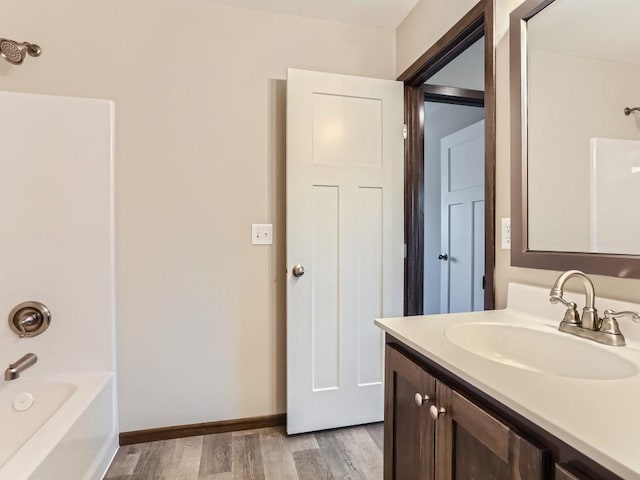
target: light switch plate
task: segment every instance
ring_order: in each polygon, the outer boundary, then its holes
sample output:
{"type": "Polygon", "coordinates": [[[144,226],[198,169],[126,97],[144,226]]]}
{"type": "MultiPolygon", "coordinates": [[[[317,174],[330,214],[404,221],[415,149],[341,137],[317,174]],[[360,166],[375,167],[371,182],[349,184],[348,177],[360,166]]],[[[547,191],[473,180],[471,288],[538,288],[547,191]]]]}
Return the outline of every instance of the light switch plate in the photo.
{"type": "Polygon", "coordinates": [[[501,248],[506,250],[510,250],[511,246],[511,227],[510,218],[501,218],[501,248]]]}
{"type": "Polygon", "coordinates": [[[252,224],[252,244],[257,245],[272,245],[273,228],[272,224],[252,224]]]}

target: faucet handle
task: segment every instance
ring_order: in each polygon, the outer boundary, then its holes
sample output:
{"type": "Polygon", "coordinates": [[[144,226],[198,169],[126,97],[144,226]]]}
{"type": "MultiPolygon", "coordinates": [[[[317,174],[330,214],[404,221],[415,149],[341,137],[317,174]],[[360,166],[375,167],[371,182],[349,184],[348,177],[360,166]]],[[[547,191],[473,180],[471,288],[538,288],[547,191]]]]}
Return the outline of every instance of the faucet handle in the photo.
{"type": "Polygon", "coordinates": [[[617,317],[628,317],[632,319],[635,323],[640,323],[640,314],[632,311],[626,311],[616,312],[610,309],[604,310],[604,317],[601,321],[599,331],[616,335],[621,333],[619,327],[617,320],[617,317]]]}
{"type": "Polygon", "coordinates": [[[636,321],[640,322],[640,317],[637,313],[628,311],[616,312],[610,309],[604,310],[604,318],[601,318],[597,329],[598,334],[604,334],[608,340],[602,343],[615,346],[624,346],[626,343],[625,339],[619,327],[616,317],[629,316],[636,321]]]}
{"type": "Polygon", "coordinates": [[[566,311],[565,312],[562,323],[574,325],[580,325],[580,316],[577,311],[577,306],[574,302],[570,302],[566,311]]]}
{"type": "Polygon", "coordinates": [[[563,294],[557,294],[552,292],[552,293],[549,298],[550,303],[555,304],[559,302],[560,303],[569,308],[575,308],[576,306],[575,302],[570,302],[564,299],[562,295],[563,294]]]}
{"type": "Polygon", "coordinates": [[[567,307],[563,318],[562,323],[566,324],[575,325],[580,325],[580,317],[577,311],[577,307],[576,303],[567,301],[561,295],[553,294],[553,292],[549,299],[550,303],[555,304],[559,302],[560,303],[567,307]]]}
{"type": "Polygon", "coordinates": [[[617,320],[615,317],[619,313],[612,310],[608,309],[604,311],[604,317],[601,321],[598,330],[603,333],[617,335],[621,334],[617,320]]]}
{"type": "Polygon", "coordinates": [[[614,319],[617,317],[629,317],[633,321],[640,324],[640,316],[637,312],[631,311],[626,311],[616,312],[610,309],[604,310],[604,315],[605,315],[604,319],[614,319]]]}
{"type": "Polygon", "coordinates": [[[20,331],[19,335],[18,333],[19,338],[24,338],[28,333],[26,328],[36,324],[39,320],[37,315],[35,313],[31,313],[24,316],[17,322],[17,326],[20,331]]]}

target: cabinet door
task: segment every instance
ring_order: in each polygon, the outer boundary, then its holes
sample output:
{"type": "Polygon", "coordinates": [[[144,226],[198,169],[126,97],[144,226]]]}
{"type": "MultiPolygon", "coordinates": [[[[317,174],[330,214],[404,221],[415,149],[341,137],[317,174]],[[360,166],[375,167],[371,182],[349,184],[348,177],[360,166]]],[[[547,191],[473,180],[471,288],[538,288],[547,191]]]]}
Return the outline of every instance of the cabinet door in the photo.
{"type": "Polygon", "coordinates": [[[565,468],[557,464],[555,466],[555,480],[588,480],[588,478],[584,476],[578,476],[570,472],[565,468]]]}
{"type": "Polygon", "coordinates": [[[394,349],[386,346],[385,394],[384,455],[384,480],[434,480],[434,447],[435,425],[428,413],[429,405],[435,394],[435,379],[428,374],[418,365],[394,349]]]}
{"type": "Polygon", "coordinates": [[[437,403],[433,407],[433,414],[438,413],[436,424],[436,480],[542,480],[544,471],[544,452],[531,444],[508,427],[482,409],[442,383],[437,381],[436,392],[437,403]]]}

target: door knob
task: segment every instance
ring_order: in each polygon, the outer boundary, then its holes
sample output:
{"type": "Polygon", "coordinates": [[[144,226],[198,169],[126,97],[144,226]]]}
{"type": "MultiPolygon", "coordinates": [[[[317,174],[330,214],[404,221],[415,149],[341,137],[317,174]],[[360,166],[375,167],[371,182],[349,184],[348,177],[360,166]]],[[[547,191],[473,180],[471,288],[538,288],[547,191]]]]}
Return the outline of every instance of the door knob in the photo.
{"type": "Polygon", "coordinates": [[[420,407],[422,406],[425,401],[429,401],[430,397],[427,395],[423,395],[419,393],[416,393],[414,397],[414,400],[417,406],[420,407]]]}
{"type": "Polygon", "coordinates": [[[438,257],[438,259],[442,260],[447,261],[449,257],[448,254],[444,253],[446,254],[440,254],[438,257]]]}
{"type": "Polygon", "coordinates": [[[446,413],[446,409],[443,407],[438,408],[436,405],[432,405],[429,410],[431,417],[435,420],[439,419],[438,418],[446,413]]]}
{"type": "Polygon", "coordinates": [[[296,277],[301,277],[305,272],[304,267],[301,265],[295,265],[292,269],[292,274],[296,277]]]}

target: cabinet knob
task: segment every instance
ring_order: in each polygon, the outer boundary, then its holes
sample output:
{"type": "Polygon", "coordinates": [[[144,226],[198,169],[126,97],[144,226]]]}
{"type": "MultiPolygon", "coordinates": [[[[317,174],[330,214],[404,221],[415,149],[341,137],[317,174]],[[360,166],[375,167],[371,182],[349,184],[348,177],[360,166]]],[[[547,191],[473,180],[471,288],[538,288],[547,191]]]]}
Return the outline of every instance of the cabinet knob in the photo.
{"type": "Polygon", "coordinates": [[[429,401],[430,397],[427,395],[423,395],[419,393],[416,393],[414,397],[415,402],[418,407],[421,407],[425,401],[429,401]]]}
{"type": "Polygon", "coordinates": [[[431,417],[435,420],[436,420],[441,416],[445,414],[446,414],[446,409],[443,407],[437,407],[436,405],[432,405],[429,410],[431,417]]]}
{"type": "Polygon", "coordinates": [[[304,276],[305,271],[304,267],[301,265],[295,265],[292,269],[292,274],[296,277],[301,277],[303,274],[304,276]]]}

